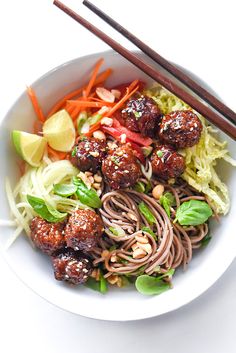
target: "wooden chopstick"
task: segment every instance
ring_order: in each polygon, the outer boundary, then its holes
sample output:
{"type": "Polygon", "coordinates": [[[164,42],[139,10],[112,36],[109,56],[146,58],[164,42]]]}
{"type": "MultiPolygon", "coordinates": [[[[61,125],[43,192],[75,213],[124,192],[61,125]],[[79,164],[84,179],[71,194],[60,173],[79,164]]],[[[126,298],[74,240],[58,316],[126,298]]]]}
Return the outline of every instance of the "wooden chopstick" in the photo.
{"type": "Polygon", "coordinates": [[[236,141],[236,126],[222,116],[221,116],[199,101],[196,98],[176,84],[173,80],[169,78],[151,66],[146,63],[133,53],[128,50],[115,41],[107,35],[78,14],[74,11],[58,0],[54,0],[54,4],[60,9],[71,17],[87,29],[106,43],[117,52],[124,57],[157,82],[181,99],[206,118],[212,123],[231,137],[236,141]]]}
{"type": "Polygon", "coordinates": [[[140,49],[144,53],[170,73],[194,92],[205,101],[232,122],[236,124],[236,113],[201,86],[186,74],[168,61],[139,39],[100,9],[89,1],[88,0],[84,0],[83,4],[121,34],[140,49]]]}

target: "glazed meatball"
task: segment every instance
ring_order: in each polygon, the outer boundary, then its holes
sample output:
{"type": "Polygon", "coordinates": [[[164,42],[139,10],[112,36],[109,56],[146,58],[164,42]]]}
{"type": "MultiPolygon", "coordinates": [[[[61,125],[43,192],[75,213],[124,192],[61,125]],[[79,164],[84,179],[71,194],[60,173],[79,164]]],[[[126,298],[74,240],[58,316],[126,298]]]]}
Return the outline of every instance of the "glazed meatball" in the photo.
{"type": "Polygon", "coordinates": [[[115,189],[126,188],[134,185],[139,177],[141,176],[141,169],[137,159],[132,150],[129,144],[124,144],[126,145],[122,145],[115,150],[111,150],[106,158],[102,163],[102,172],[104,176],[106,181],[110,186],[111,188],[115,189]]]}
{"type": "Polygon", "coordinates": [[[103,223],[101,217],[91,210],[88,209],[84,210],[80,209],[73,212],[70,217],[65,228],[65,237],[67,246],[73,248],[74,250],[89,251],[93,250],[93,247],[96,246],[98,241],[102,234],[103,230],[103,223]]]}
{"type": "Polygon", "coordinates": [[[83,140],[80,140],[74,147],[71,154],[71,160],[72,164],[79,168],[81,172],[88,171],[95,173],[100,167],[103,159],[106,155],[106,143],[104,140],[100,140],[95,138],[83,138],[83,140]]]}
{"type": "Polygon", "coordinates": [[[159,121],[160,123],[161,112],[157,105],[153,99],[147,96],[142,95],[141,97],[131,98],[127,103],[125,107],[121,112],[121,121],[126,127],[132,131],[139,132],[143,135],[151,137],[155,136],[158,127],[159,121]]]}
{"type": "Polygon", "coordinates": [[[78,252],[76,252],[72,249],[66,249],[62,252],[58,253],[51,257],[54,270],[55,279],[61,281],[65,281],[71,284],[76,285],[86,282],[88,278],[92,271],[92,265],[89,259],[84,255],[78,252]]]}
{"type": "Polygon", "coordinates": [[[190,147],[198,143],[201,135],[202,129],[202,124],[200,120],[197,115],[190,110],[183,111],[175,111],[168,114],[163,117],[160,126],[159,137],[163,143],[171,144],[176,148],[181,148],[190,147]]]}
{"type": "Polygon", "coordinates": [[[185,167],[185,162],[183,157],[173,149],[173,147],[166,145],[160,145],[155,148],[151,156],[151,161],[153,173],[154,174],[158,177],[162,179],[167,180],[171,178],[175,178],[180,176],[184,171],[185,167]]]}
{"type": "Polygon", "coordinates": [[[31,232],[31,238],[33,242],[36,246],[38,248],[43,252],[49,255],[58,250],[64,247],[65,245],[64,231],[65,223],[61,222],[55,223],[51,223],[39,217],[34,217],[31,222],[30,226],[31,232]]]}

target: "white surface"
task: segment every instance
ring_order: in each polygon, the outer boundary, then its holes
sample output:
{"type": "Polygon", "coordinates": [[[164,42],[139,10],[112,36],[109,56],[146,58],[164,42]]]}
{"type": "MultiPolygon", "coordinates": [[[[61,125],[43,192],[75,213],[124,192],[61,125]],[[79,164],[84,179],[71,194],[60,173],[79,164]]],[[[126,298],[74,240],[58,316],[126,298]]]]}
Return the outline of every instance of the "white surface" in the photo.
{"type": "MultiPolygon", "coordinates": [[[[60,352],[98,352],[107,351],[110,347],[114,353],[124,350],[144,352],[153,349],[165,352],[197,352],[201,350],[209,352],[235,352],[234,334],[236,307],[236,285],[234,278],[236,263],[234,262],[224,276],[206,293],[187,307],[159,318],[136,323],[123,324],[98,322],[78,317],[55,308],[38,298],[19,282],[1,259],[2,284],[1,288],[0,317],[1,332],[0,349],[4,352],[16,351],[21,352],[60,352]]],[[[168,58],[188,68],[207,81],[232,108],[236,110],[235,93],[235,42],[234,1],[177,1],[163,2],[157,5],[157,1],[148,1],[149,7],[145,8],[130,1],[111,2],[101,0],[96,2],[122,23],[168,58]]],[[[3,115],[14,99],[25,87],[39,76],[53,67],[69,59],[85,54],[106,49],[106,46],[53,7],[50,1],[43,0],[36,2],[23,0],[4,2],[1,7],[0,19],[1,47],[1,65],[0,69],[1,85],[1,115],[3,115]]],[[[89,19],[98,24],[102,23],[85,9],[81,10],[89,19]]],[[[79,1],[67,1],[69,5],[79,1]]]]}

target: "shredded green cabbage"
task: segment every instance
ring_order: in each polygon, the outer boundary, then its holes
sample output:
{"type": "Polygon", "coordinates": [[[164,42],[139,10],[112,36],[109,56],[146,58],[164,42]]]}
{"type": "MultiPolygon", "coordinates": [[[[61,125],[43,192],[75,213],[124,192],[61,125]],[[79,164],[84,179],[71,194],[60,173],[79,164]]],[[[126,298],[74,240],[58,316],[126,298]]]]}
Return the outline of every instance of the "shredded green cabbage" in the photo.
{"type": "MultiPolygon", "coordinates": [[[[185,171],[181,177],[197,190],[204,193],[208,198],[213,208],[217,214],[227,214],[230,207],[230,201],[228,188],[220,179],[215,169],[218,160],[222,159],[234,166],[236,166],[236,161],[229,156],[229,152],[227,149],[227,142],[222,142],[218,140],[216,135],[217,131],[211,127],[201,115],[195,112],[201,120],[203,125],[203,129],[199,143],[192,147],[181,150],[180,153],[185,157],[186,167],[185,171]]],[[[188,105],[165,89],[158,85],[146,91],[146,94],[152,97],[156,102],[164,114],[177,110],[181,110],[192,109],[188,105]]]]}
{"type": "Polygon", "coordinates": [[[14,190],[12,190],[9,180],[6,180],[6,191],[11,212],[14,218],[17,228],[12,237],[8,242],[7,248],[12,244],[21,233],[24,230],[29,237],[30,235],[30,229],[29,224],[32,218],[36,215],[33,209],[29,204],[27,200],[27,194],[42,198],[47,202],[47,204],[60,211],[69,213],[78,208],[89,208],[76,199],[62,197],[57,195],[53,191],[53,185],[59,183],[67,183],[71,182],[72,177],[77,175],[79,171],[68,160],[64,160],[53,162],[46,156],[44,156],[44,160],[38,168],[35,168],[28,165],[25,174],[20,179],[14,190]]]}

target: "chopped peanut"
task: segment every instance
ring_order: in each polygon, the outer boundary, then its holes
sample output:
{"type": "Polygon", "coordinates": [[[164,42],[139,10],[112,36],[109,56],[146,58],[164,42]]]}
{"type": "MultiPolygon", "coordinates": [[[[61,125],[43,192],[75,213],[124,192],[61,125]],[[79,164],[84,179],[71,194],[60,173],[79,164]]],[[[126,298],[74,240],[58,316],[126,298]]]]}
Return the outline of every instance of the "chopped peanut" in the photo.
{"type": "Polygon", "coordinates": [[[106,258],[109,254],[109,251],[107,250],[103,250],[101,256],[102,258],[106,258]]]}
{"type": "Polygon", "coordinates": [[[147,236],[145,235],[146,236],[136,235],[135,238],[137,241],[138,242],[142,244],[147,244],[149,242],[147,236]]]}
{"type": "Polygon", "coordinates": [[[102,132],[104,131],[98,130],[94,132],[93,133],[93,137],[98,139],[101,140],[106,140],[106,137],[104,133],[102,132]]]}
{"type": "Polygon", "coordinates": [[[126,214],[128,215],[127,216],[132,220],[137,221],[137,217],[132,213],[130,212],[126,214]]]}
{"type": "Polygon", "coordinates": [[[155,186],[152,191],[152,194],[155,199],[159,200],[162,195],[164,191],[164,186],[160,184],[159,184],[155,186]]]}
{"type": "Polygon", "coordinates": [[[98,190],[101,188],[101,184],[99,183],[93,183],[92,187],[93,185],[93,189],[94,187],[97,191],[98,190]]]}
{"type": "Polygon", "coordinates": [[[138,243],[139,248],[145,251],[147,254],[151,254],[152,252],[152,248],[150,244],[149,243],[147,244],[138,243]]]}
{"type": "Polygon", "coordinates": [[[102,182],[102,177],[100,175],[96,174],[95,173],[94,178],[95,182],[100,183],[102,182]]]}
{"type": "Polygon", "coordinates": [[[114,274],[110,276],[107,278],[107,280],[108,282],[113,285],[117,283],[118,279],[118,275],[114,275],[114,274]]]}
{"type": "Polygon", "coordinates": [[[115,100],[115,96],[112,92],[108,90],[103,87],[97,87],[96,89],[96,93],[99,98],[106,102],[113,103],[115,100]]]}
{"type": "Polygon", "coordinates": [[[103,117],[101,120],[101,125],[105,125],[111,127],[113,124],[113,119],[108,117],[103,117]]]}
{"type": "Polygon", "coordinates": [[[146,256],[146,251],[140,248],[137,248],[137,249],[133,251],[133,258],[136,259],[140,259],[146,256]]]}
{"type": "Polygon", "coordinates": [[[119,90],[113,89],[112,88],[111,93],[116,97],[114,98],[119,99],[121,95],[121,92],[119,90]]]}

